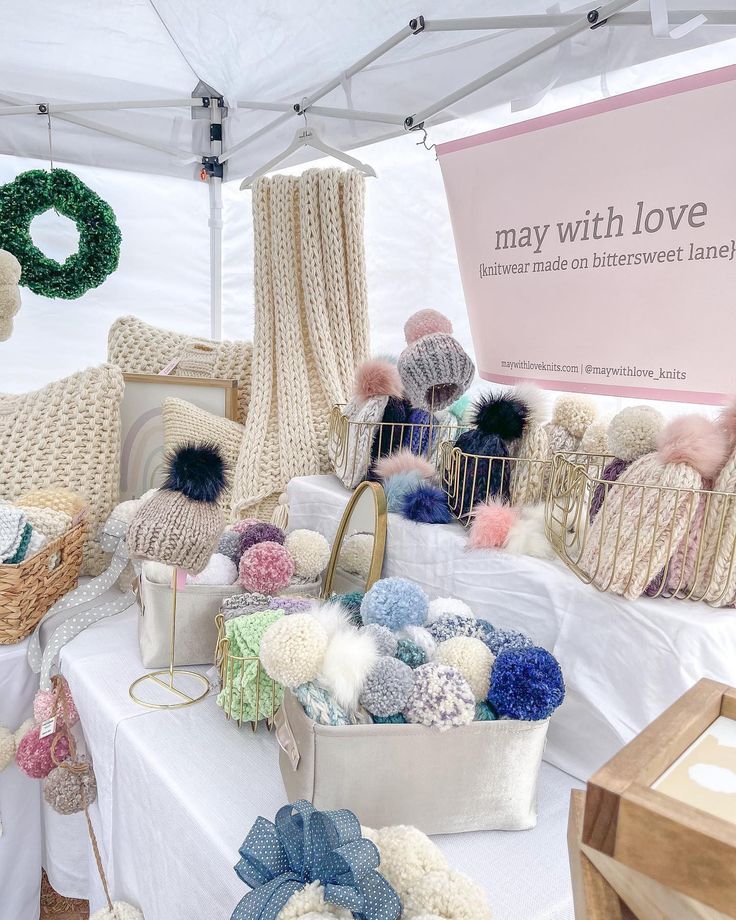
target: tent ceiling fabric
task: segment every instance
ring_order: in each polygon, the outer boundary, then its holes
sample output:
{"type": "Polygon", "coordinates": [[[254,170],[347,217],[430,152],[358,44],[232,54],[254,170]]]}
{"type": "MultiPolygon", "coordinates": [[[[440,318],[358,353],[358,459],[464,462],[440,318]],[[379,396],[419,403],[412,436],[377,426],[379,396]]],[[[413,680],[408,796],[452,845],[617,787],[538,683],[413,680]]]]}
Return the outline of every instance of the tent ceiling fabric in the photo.
{"type": "MultiPolygon", "coordinates": [[[[474,16],[544,14],[550,1],[506,0],[505,4],[468,0],[450,5],[439,0],[362,0],[347,4],[338,0],[248,0],[210,0],[206,5],[190,0],[129,0],[123,5],[95,0],[28,0],[16,11],[4,13],[0,63],[0,106],[17,103],[188,99],[200,79],[223,95],[229,110],[224,126],[224,152],[277,117],[278,113],[236,108],[238,100],[293,103],[343,72],[421,13],[428,20],[474,16]]],[[[552,33],[549,29],[516,29],[496,32],[427,32],[410,37],[321,100],[319,105],[412,115],[552,33]]],[[[57,115],[52,118],[53,155],[57,161],[196,178],[199,158],[209,152],[207,119],[192,119],[190,107],[171,107],[57,115]],[[89,124],[102,125],[165,149],[156,150],[90,130],[89,124]]],[[[736,37],[736,26],[704,25],[679,40],[655,38],[649,25],[620,25],[585,31],[437,115],[437,121],[469,114],[504,103],[530,104],[553,85],[564,85],[660,57],[736,37]]],[[[0,117],[0,152],[25,157],[49,158],[47,119],[32,114],[0,117]]],[[[311,116],[309,120],[330,144],[347,150],[404,132],[395,125],[311,116]]],[[[227,179],[245,176],[285,147],[302,121],[295,115],[275,130],[236,152],[228,163],[227,179]]],[[[669,0],[669,12],[693,8],[693,3],[669,0]]],[[[736,14],[736,0],[722,0],[713,6],[736,14]]],[[[649,2],[639,2],[629,9],[648,12],[649,2]]]]}

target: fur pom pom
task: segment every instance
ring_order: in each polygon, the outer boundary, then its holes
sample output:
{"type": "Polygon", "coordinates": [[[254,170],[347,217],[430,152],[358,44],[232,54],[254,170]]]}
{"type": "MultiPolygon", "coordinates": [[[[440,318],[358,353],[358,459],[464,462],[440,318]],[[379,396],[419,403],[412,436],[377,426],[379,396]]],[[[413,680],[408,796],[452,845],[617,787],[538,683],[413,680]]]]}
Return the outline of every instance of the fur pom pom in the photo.
{"type": "Polygon", "coordinates": [[[734,397],[721,410],[718,417],[718,422],[724,430],[730,446],[730,450],[733,450],[736,445],[736,397],[734,397]]]}
{"type": "Polygon", "coordinates": [[[724,464],[727,457],[728,447],[726,435],[722,427],[703,416],[693,414],[678,417],[669,423],[662,431],[658,446],[658,457],[663,464],[673,464],[684,463],[690,465],[705,479],[713,479],[724,464]]]}
{"type": "Polygon", "coordinates": [[[445,494],[439,487],[427,482],[421,482],[414,489],[407,492],[402,500],[401,509],[403,516],[408,519],[419,523],[438,524],[451,524],[452,518],[445,494]]]}
{"type": "Polygon", "coordinates": [[[527,421],[529,410],[526,404],[512,394],[486,394],[477,401],[474,408],[474,425],[486,435],[495,435],[505,441],[513,441],[522,437],[527,421]]]}
{"type": "Polygon", "coordinates": [[[608,441],[611,454],[616,458],[626,461],[633,461],[655,450],[665,423],[664,416],[654,408],[649,406],[633,406],[625,408],[615,415],[610,424],[608,434],[608,441]]]}
{"type": "Polygon", "coordinates": [[[550,559],[554,557],[555,553],[545,534],[544,512],[544,505],[540,504],[521,508],[516,521],[510,529],[505,548],[510,553],[522,555],[527,555],[543,559],[550,559]]]}
{"type": "Polygon", "coordinates": [[[405,499],[410,492],[418,487],[422,480],[417,471],[408,471],[410,472],[396,474],[386,479],[383,484],[386,497],[387,507],[387,511],[395,513],[400,513],[405,499]]]}
{"type": "Polygon", "coordinates": [[[436,333],[443,333],[451,335],[453,331],[452,323],[443,313],[430,308],[417,311],[411,315],[405,324],[404,329],[405,338],[408,345],[428,335],[436,333]]]}
{"type": "Polygon", "coordinates": [[[549,413],[548,398],[544,391],[534,384],[527,382],[522,382],[515,385],[507,395],[526,406],[527,411],[526,418],[527,425],[542,425],[547,421],[549,413]]]}
{"type": "Polygon", "coordinates": [[[490,501],[475,507],[470,532],[468,544],[472,549],[498,548],[504,546],[508,538],[511,529],[517,519],[517,511],[509,505],[500,502],[490,501]]]}
{"type": "Polygon", "coordinates": [[[375,397],[388,397],[401,398],[403,394],[403,387],[395,364],[385,359],[375,358],[363,362],[357,369],[354,387],[356,399],[362,404],[375,397]]]}
{"type": "Polygon", "coordinates": [[[378,650],[372,636],[364,631],[353,628],[334,633],[329,641],[316,682],[330,693],[338,704],[348,712],[352,712],[357,708],[360,695],[368,675],[378,660],[378,650]]]}
{"type": "Polygon", "coordinates": [[[597,411],[595,404],[588,396],[577,395],[563,395],[558,398],[554,406],[552,423],[563,428],[578,439],[582,438],[585,431],[596,419],[597,411]]]}
{"type": "Polygon", "coordinates": [[[436,469],[429,461],[412,453],[409,449],[402,449],[377,460],[374,465],[374,473],[377,479],[383,481],[396,474],[416,471],[422,479],[433,479],[436,474],[436,469]]]}
{"type": "Polygon", "coordinates": [[[207,503],[215,503],[221,495],[227,484],[225,466],[219,448],[213,444],[186,444],[177,448],[167,459],[166,477],[161,489],[182,493],[192,500],[207,503]]]}
{"type": "Polygon", "coordinates": [[[322,604],[312,610],[310,614],[323,628],[327,634],[328,638],[331,639],[339,633],[352,630],[355,625],[349,609],[339,602],[334,600],[322,604]]]}

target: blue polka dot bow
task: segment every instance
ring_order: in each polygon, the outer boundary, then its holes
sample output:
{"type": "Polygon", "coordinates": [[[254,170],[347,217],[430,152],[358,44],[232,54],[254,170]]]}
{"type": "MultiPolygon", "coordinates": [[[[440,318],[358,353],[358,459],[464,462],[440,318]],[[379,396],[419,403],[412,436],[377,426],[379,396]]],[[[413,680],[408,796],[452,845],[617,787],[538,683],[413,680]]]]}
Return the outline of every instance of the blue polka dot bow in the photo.
{"type": "Polygon", "coordinates": [[[307,801],[302,800],[279,810],[273,823],[261,817],[256,820],[239,851],[242,857],[234,868],[237,874],[253,890],[244,896],[232,914],[231,920],[275,920],[292,895],[309,883],[317,881],[324,885],[324,900],[350,910],[358,920],[397,920],[401,913],[401,903],[394,889],[376,870],[380,860],[376,845],[361,836],[360,822],[349,810],[319,812],[307,801]]]}

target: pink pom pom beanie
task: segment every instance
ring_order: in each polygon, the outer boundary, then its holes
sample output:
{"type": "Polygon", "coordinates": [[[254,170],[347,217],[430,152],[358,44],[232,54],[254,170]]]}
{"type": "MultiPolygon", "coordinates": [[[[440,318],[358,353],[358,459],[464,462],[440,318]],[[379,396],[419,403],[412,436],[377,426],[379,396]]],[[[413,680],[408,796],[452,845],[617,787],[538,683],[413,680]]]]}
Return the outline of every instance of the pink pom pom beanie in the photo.
{"type": "Polygon", "coordinates": [[[451,333],[452,327],[448,319],[435,311],[426,310],[413,315],[407,322],[405,329],[408,345],[399,357],[397,367],[407,398],[414,407],[437,411],[447,408],[467,390],[475,374],[475,368],[473,362],[451,333]]]}

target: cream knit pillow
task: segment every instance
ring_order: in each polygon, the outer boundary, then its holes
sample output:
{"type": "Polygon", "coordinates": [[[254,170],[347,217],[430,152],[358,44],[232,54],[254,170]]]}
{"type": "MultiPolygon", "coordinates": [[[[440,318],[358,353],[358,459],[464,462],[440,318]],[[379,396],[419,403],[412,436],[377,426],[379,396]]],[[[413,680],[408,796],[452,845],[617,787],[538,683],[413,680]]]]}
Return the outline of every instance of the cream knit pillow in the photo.
{"type": "Polygon", "coordinates": [[[105,557],[97,541],[98,528],[107,518],[118,500],[120,448],[120,407],[123,391],[123,379],[120,369],[109,364],[76,373],[32,393],[20,395],[0,395],[0,498],[16,500],[29,490],[53,486],[67,488],[83,495],[89,503],[88,524],[83,569],[86,574],[98,574],[104,567],[105,557]]]}
{"type": "Polygon", "coordinates": [[[251,392],[251,367],[252,343],[237,341],[215,342],[162,329],[148,324],[132,316],[124,316],[115,321],[108,334],[108,360],[119,367],[124,373],[155,374],[176,358],[180,361],[171,373],[175,376],[188,376],[238,380],[238,421],[244,423],[251,392]]]}
{"type": "Polygon", "coordinates": [[[187,443],[212,443],[218,447],[227,470],[228,486],[223,492],[218,504],[226,518],[230,520],[231,514],[232,480],[243,436],[244,428],[240,423],[213,414],[181,399],[171,397],[163,401],[164,446],[167,454],[179,445],[187,443]]]}

